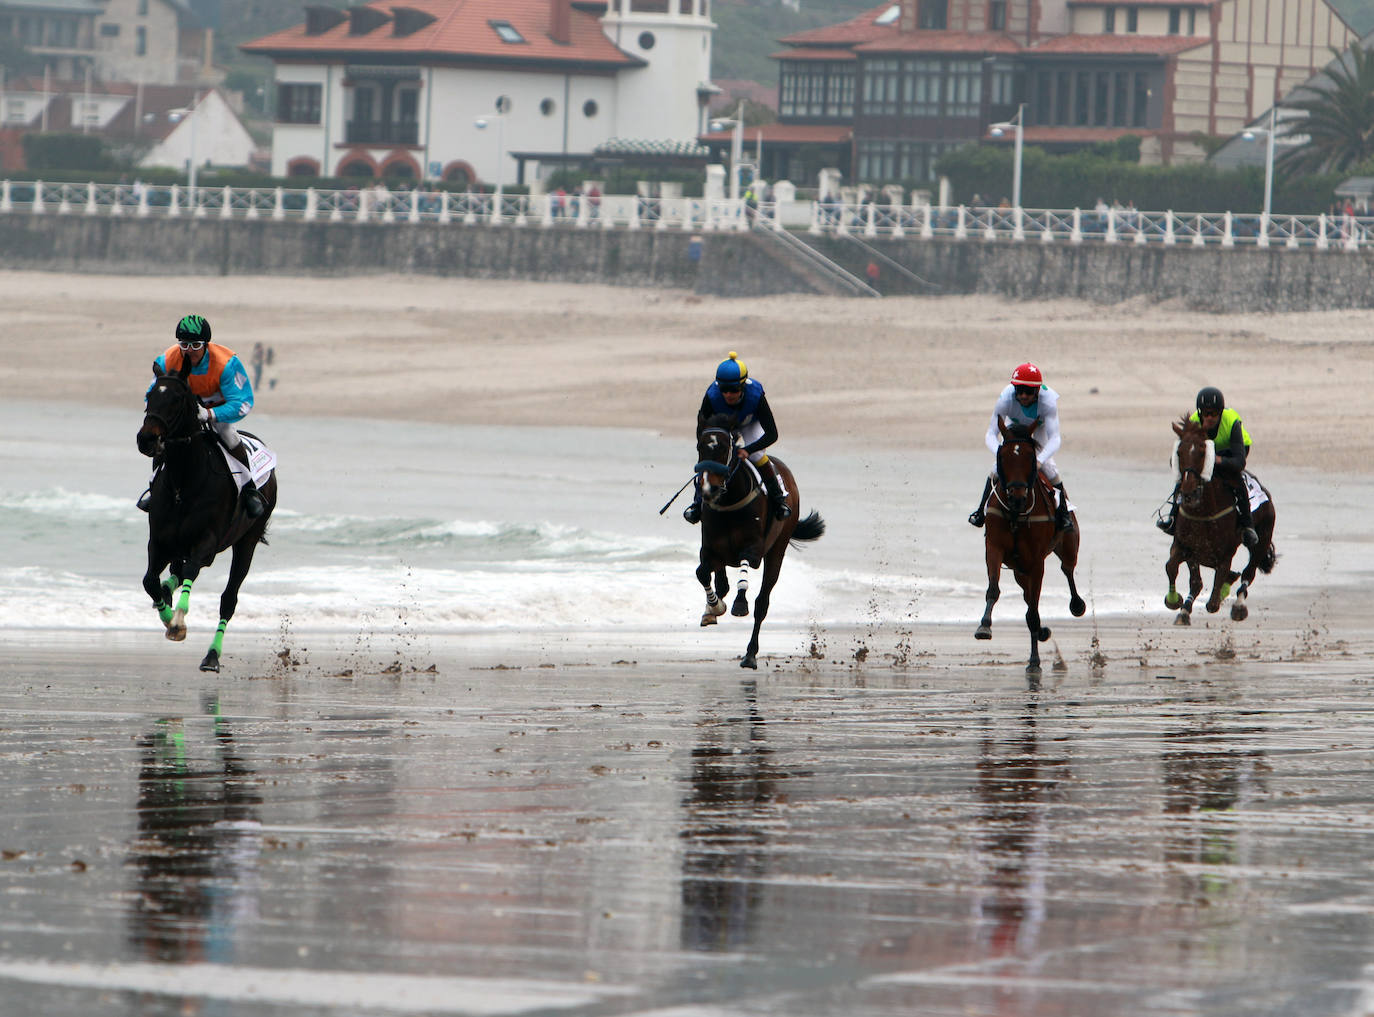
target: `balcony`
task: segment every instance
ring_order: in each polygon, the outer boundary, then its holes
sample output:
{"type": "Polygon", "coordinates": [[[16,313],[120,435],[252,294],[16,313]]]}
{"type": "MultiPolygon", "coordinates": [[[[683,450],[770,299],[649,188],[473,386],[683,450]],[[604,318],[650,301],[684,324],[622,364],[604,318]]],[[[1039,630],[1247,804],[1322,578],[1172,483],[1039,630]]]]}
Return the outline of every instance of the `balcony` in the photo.
{"type": "Polygon", "coordinates": [[[368,120],[352,120],[347,123],[345,139],[348,144],[371,145],[418,145],[418,122],[388,122],[368,120]]]}

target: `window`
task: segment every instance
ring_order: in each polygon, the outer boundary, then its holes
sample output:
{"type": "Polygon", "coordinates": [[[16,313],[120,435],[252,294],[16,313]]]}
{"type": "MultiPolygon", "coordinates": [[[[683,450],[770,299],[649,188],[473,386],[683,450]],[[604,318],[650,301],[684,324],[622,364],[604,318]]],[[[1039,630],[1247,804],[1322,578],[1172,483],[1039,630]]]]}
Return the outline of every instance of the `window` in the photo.
{"type": "Polygon", "coordinates": [[[977,117],[981,111],[982,91],[982,70],[980,61],[968,60],[952,60],[947,63],[946,89],[944,114],[948,116],[965,117],[977,117]]]}
{"type": "Polygon", "coordinates": [[[1116,18],[1116,12],[1115,8],[1110,6],[1105,8],[1104,13],[1104,32],[1110,34],[1115,32],[1116,18]]]}
{"type": "Polygon", "coordinates": [[[138,0],[137,10],[137,14],[141,16],[146,16],[149,12],[149,0],[138,0]]]}
{"type": "Polygon", "coordinates": [[[784,63],[781,75],[780,116],[789,117],[809,117],[846,118],[852,116],[855,70],[852,62],[789,61],[784,63]]]}
{"type": "Polygon", "coordinates": [[[583,105],[582,110],[585,117],[592,118],[597,115],[599,108],[596,100],[588,99],[583,105]]]}
{"type": "Polygon", "coordinates": [[[1072,73],[1067,71],[1056,72],[1055,106],[1053,123],[1061,125],[1067,125],[1071,123],[1070,116],[1070,105],[1072,93],[1072,73]]]}
{"type": "Polygon", "coordinates": [[[943,30],[947,27],[947,12],[948,0],[919,0],[918,15],[918,29],[943,30]]]}
{"type": "Polygon", "coordinates": [[[1196,34],[1196,9],[1189,9],[1188,14],[1188,33],[1190,36],[1196,34]]]}
{"type": "Polygon", "coordinates": [[[319,85],[294,85],[280,84],[276,89],[276,118],[283,124],[320,124],[320,96],[323,90],[319,85]]]}
{"type": "Polygon", "coordinates": [[[375,94],[371,86],[360,86],[353,89],[353,122],[371,122],[375,120],[374,109],[374,102],[375,94]]]}
{"type": "Polygon", "coordinates": [[[870,184],[901,182],[909,184],[922,184],[934,181],[937,176],[935,165],[940,156],[957,145],[948,143],[901,140],[868,140],[857,143],[857,176],[860,181],[870,184]]]}
{"type": "Polygon", "coordinates": [[[556,102],[550,98],[546,98],[541,101],[539,106],[541,114],[547,117],[553,115],[556,110],[556,102]]]}
{"type": "Polygon", "coordinates": [[[100,26],[100,34],[105,37],[117,37],[120,33],[121,26],[118,24],[105,23],[100,26]]]}
{"type": "Polygon", "coordinates": [[[1126,9],[1126,33],[1136,33],[1138,30],[1138,8],[1133,6],[1126,9]]]}
{"type": "Polygon", "coordinates": [[[900,62],[895,59],[875,59],[865,62],[864,69],[863,109],[864,115],[894,115],[898,112],[899,100],[900,62]]]}
{"type": "Polygon", "coordinates": [[[1180,34],[1182,12],[1181,8],[1173,7],[1168,10],[1168,35],[1176,35],[1180,34]]]}
{"type": "Polygon", "coordinates": [[[992,31],[1003,31],[1006,27],[1006,0],[990,0],[988,11],[988,29],[992,31]]]}
{"type": "Polygon", "coordinates": [[[1149,103],[1151,92],[1148,72],[1136,72],[1134,76],[1134,93],[1132,126],[1145,128],[1148,124],[1149,110],[1149,103]]]}
{"type": "Polygon", "coordinates": [[[503,42],[511,44],[525,43],[525,39],[516,28],[506,21],[493,20],[488,23],[503,42]]]}
{"type": "Polygon", "coordinates": [[[397,107],[397,120],[401,123],[413,124],[418,122],[419,98],[419,91],[414,88],[405,88],[398,90],[396,99],[397,107]]]}
{"type": "Polygon", "coordinates": [[[1088,72],[1080,72],[1075,75],[1073,119],[1074,124],[1080,126],[1087,126],[1089,121],[1091,77],[1088,72]]]}
{"type": "Polygon", "coordinates": [[[646,51],[653,49],[656,43],[656,39],[653,33],[649,31],[642,31],[638,37],[638,44],[640,49],[646,51]]]}
{"type": "Polygon", "coordinates": [[[1130,74],[1126,71],[1116,71],[1113,76],[1113,95],[1111,123],[1115,126],[1128,126],[1128,119],[1129,107],[1128,103],[1130,74]]]}
{"type": "Polygon", "coordinates": [[[139,25],[136,29],[135,56],[143,56],[147,54],[147,28],[139,25]]]}
{"type": "Polygon", "coordinates": [[[1093,76],[1093,114],[1092,121],[1094,126],[1104,126],[1108,124],[1109,105],[1110,75],[1108,71],[1098,71],[1093,76]]]}

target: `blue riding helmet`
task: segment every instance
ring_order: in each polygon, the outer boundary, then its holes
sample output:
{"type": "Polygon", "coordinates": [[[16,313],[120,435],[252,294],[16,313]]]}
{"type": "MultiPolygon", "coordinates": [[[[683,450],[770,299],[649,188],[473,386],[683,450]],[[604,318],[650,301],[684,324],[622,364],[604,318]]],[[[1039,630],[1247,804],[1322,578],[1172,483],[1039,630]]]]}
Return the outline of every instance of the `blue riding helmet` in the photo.
{"type": "Polygon", "coordinates": [[[748,371],[744,362],[740,361],[736,352],[731,351],[726,359],[718,365],[715,377],[717,384],[723,388],[730,387],[738,388],[748,377],[748,371]]]}

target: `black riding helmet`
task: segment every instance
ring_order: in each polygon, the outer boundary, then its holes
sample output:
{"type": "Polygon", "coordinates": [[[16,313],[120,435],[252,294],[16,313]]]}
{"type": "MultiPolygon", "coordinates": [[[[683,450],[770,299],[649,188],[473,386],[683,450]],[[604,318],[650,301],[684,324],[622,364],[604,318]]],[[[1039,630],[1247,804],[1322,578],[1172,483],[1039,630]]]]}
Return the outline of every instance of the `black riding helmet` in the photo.
{"type": "Polygon", "coordinates": [[[211,338],[211,327],[207,319],[198,314],[188,314],[178,321],[175,331],[175,337],[178,341],[201,342],[209,342],[211,338]]]}
{"type": "Polygon", "coordinates": [[[1225,400],[1222,392],[1216,387],[1209,386],[1201,389],[1196,395],[1196,409],[1200,413],[1205,410],[1211,410],[1219,414],[1225,409],[1225,400]]]}

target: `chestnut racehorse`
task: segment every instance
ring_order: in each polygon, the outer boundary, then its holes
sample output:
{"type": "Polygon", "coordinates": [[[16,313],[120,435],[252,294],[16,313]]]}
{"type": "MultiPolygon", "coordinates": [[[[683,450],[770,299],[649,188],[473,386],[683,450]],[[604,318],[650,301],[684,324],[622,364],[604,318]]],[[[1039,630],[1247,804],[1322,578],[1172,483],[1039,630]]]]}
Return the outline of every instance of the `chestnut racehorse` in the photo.
{"type": "Polygon", "coordinates": [[[1216,614],[1236,579],[1240,579],[1231,610],[1232,620],[1244,620],[1248,615],[1247,594],[1258,570],[1270,574],[1278,557],[1272,540],[1276,521],[1275,507],[1267,489],[1263,489],[1267,500],[1251,513],[1259,540],[1240,574],[1232,570],[1233,559],[1242,542],[1233,494],[1221,478],[1214,476],[1215,450],[1200,423],[1185,416],[1171,426],[1178,439],[1175,456],[1179,479],[1177,516],[1170,553],[1165,569],[1169,584],[1165,606],[1180,609],[1174,624],[1190,625],[1192,605],[1203,588],[1201,567],[1214,569],[1214,585],[1205,609],[1216,614]],[[1189,596],[1184,600],[1175,589],[1180,565],[1187,562],[1189,573],[1189,596]]]}
{"type": "Polygon", "coordinates": [[[1050,638],[1050,629],[1041,625],[1039,606],[1046,557],[1052,552],[1058,556],[1070,590],[1070,611],[1076,618],[1085,614],[1086,606],[1076,590],[1074,575],[1079,549],[1079,535],[1075,513],[1070,513],[1071,527],[1056,533],[1054,492],[1039,472],[1033,435],[1041,421],[1029,428],[999,419],[998,425],[1002,440],[997,452],[995,481],[985,506],[985,553],[988,577],[985,611],[974,638],[991,640],[991,614],[1000,594],[999,579],[1002,566],[1011,568],[1027,603],[1026,622],[1030,635],[1030,654],[1026,672],[1040,673],[1038,643],[1050,638]]]}

